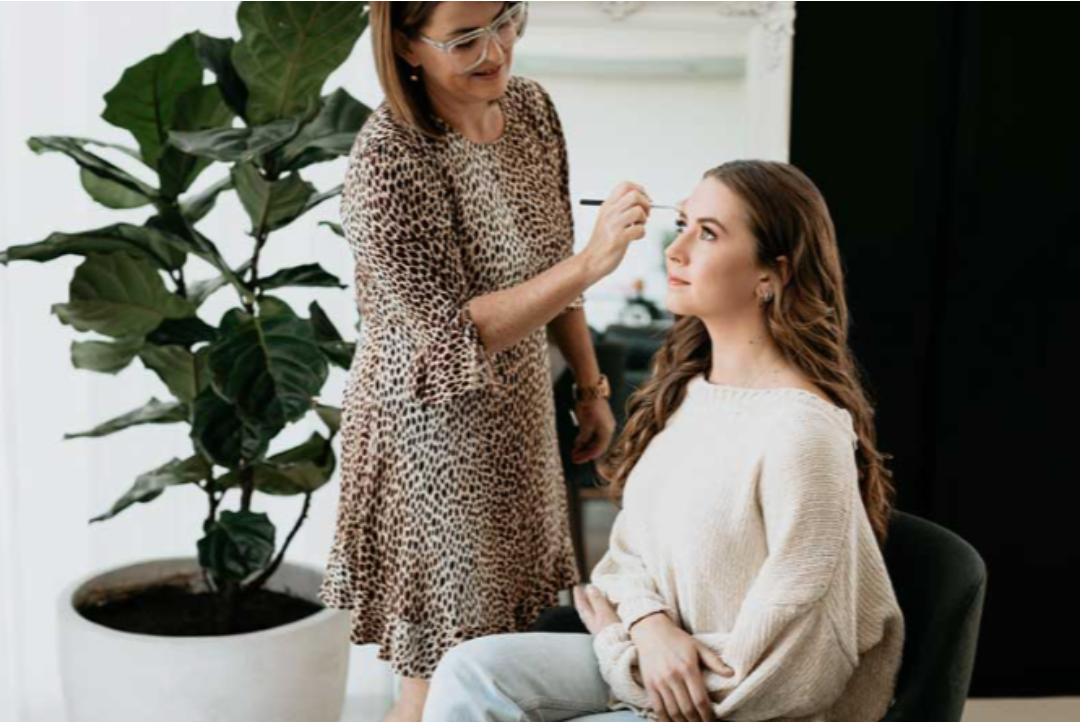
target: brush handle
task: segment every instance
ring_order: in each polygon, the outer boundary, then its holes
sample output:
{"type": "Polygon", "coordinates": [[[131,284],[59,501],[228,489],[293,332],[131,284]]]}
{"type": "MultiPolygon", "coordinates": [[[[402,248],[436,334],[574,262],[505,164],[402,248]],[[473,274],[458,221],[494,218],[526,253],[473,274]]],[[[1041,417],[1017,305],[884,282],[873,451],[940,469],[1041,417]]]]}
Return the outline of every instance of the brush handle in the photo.
{"type": "MultiPolygon", "coordinates": [[[[604,200],[596,199],[581,199],[579,203],[584,206],[601,206],[604,202],[604,200]]],[[[650,209],[668,209],[677,210],[676,206],[660,204],[650,204],[650,209]]]]}

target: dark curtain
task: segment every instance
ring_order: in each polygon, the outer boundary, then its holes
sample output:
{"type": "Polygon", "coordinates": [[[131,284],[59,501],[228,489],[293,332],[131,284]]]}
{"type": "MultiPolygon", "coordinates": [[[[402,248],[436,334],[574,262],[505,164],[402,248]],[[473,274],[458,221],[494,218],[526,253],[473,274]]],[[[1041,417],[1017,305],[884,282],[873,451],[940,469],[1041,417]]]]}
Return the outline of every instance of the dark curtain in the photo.
{"type": "Polygon", "coordinates": [[[836,222],[847,271],[855,351],[865,369],[876,404],[880,443],[892,455],[901,509],[930,519],[961,535],[979,550],[988,565],[988,590],[971,696],[1080,695],[1080,609],[1073,589],[1080,584],[1080,436],[1077,351],[1080,347],[1080,157],[1076,44],[1080,15],[1069,3],[856,3],[818,2],[797,4],[791,160],[820,185],[836,222]]]}

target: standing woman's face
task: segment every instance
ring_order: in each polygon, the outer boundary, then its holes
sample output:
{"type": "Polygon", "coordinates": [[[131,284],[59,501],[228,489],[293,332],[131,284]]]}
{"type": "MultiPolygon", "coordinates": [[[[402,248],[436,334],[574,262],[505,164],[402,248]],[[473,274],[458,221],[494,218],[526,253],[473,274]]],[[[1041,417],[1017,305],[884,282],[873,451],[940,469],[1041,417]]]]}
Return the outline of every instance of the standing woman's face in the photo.
{"type": "Polygon", "coordinates": [[[705,320],[734,320],[744,315],[761,314],[759,297],[767,288],[776,293],[780,278],[772,271],[759,266],[757,255],[757,243],[747,223],[742,200],[724,184],[712,178],[705,178],[697,186],[691,196],[682,203],[677,225],[678,236],[665,252],[669,282],[666,300],[668,309],[675,314],[696,317],[705,320]]]}
{"type": "Polygon", "coordinates": [[[448,53],[432,45],[423,38],[410,39],[402,54],[411,66],[421,65],[420,78],[428,83],[429,91],[459,103],[490,102],[498,99],[505,93],[510,75],[513,47],[524,20],[520,4],[513,16],[505,16],[510,6],[505,2],[440,2],[432,13],[426,26],[419,30],[422,35],[435,42],[453,44],[448,53]],[[465,42],[453,43],[480,29],[490,26],[498,20],[504,20],[496,29],[505,42],[499,43],[489,35],[481,35],[465,42]],[[486,43],[486,59],[482,55],[486,43]]]}

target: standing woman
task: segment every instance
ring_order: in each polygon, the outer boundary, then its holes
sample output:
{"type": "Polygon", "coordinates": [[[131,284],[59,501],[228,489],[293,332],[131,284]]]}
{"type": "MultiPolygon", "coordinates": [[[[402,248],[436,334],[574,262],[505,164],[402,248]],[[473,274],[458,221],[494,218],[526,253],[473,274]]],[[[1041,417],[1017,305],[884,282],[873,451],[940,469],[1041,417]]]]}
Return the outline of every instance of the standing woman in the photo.
{"type": "Polygon", "coordinates": [[[558,452],[546,331],[563,351],[578,384],[576,463],[596,458],[606,450],[615,428],[582,308],[582,293],[617,267],[631,242],[643,237],[650,203],[642,188],[623,182],[605,200],[588,247],[575,257],[566,148],[558,115],[546,91],[534,81],[509,75],[513,48],[527,24],[524,2],[370,2],[370,26],[379,76],[386,98],[359,133],[351,152],[341,206],[343,227],[356,261],[355,283],[363,326],[344,395],[342,430],[342,485],[335,536],[319,598],[330,607],[352,610],[352,643],[379,645],[379,654],[403,680],[400,700],[385,721],[419,721],[430,679],[444,653],[465,640],[530,629],[541,611],[558,603],[558,592],[579,582],[569,533],[564,478],[558,452]]]}

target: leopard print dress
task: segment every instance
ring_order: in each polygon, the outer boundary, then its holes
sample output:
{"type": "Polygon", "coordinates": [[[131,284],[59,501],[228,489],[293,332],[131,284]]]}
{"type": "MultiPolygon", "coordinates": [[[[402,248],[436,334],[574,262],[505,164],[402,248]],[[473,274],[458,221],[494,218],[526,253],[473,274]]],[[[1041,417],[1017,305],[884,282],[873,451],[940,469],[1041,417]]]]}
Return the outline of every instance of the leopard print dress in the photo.
{"type": "MultiPolygon", "coordinates": [[[[569,530],[566,490],[556,437],[553,389],[544,327],[494,356],[486,353],[468,310],[469,299],[525,282],[572,254],[573,234],[566,148],[561,123],[548,94],[537,82],[513,75],[500,102],[506,122],[503,135],[493,143],[472,142],[438,119],[447,137],[433,140],[399,124],[385,103],[375,110],[352,146],[341,204],[342,225],[355,259],[355,286],[362,329],[343,396],[341,486],[335,534],[319,599],[330,607],[351,610],[351,642],[379,645],[379,655],[399,675],[429,680],[445,652],[463,640],[530,629],[542,610],[558,604],[558,592],[579,582],[569,530]]],[[[580,296],[564,312],[583,306],[580,296]]]]}

